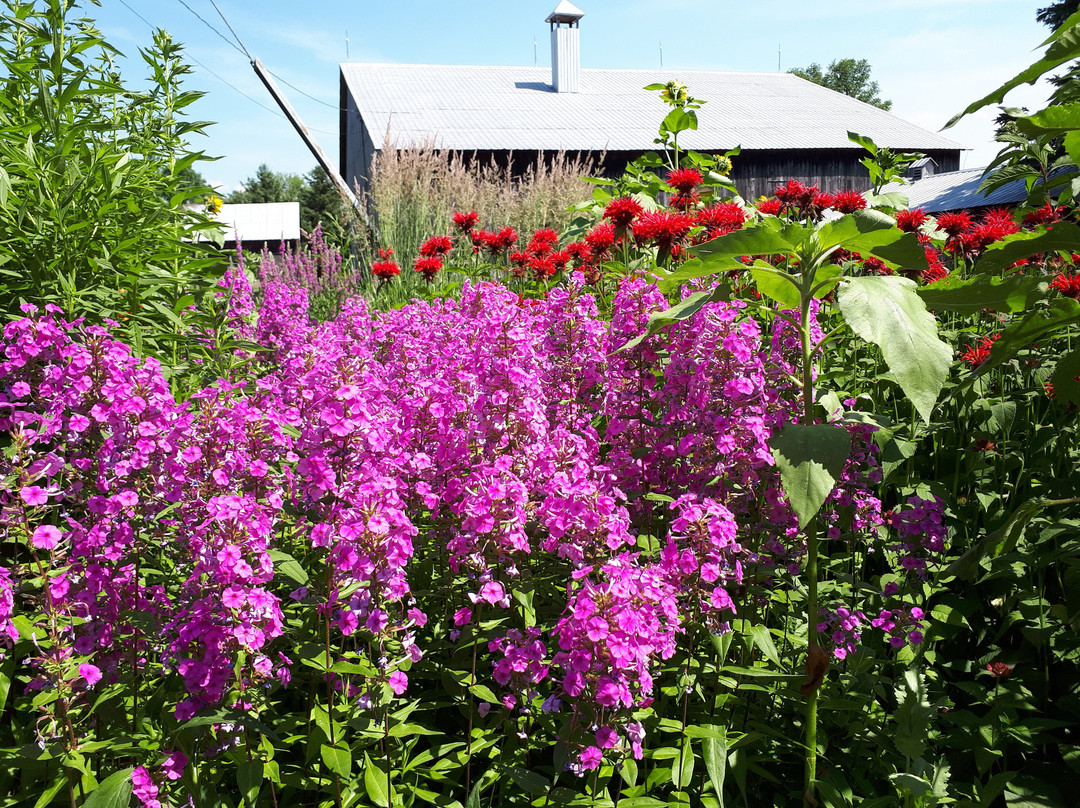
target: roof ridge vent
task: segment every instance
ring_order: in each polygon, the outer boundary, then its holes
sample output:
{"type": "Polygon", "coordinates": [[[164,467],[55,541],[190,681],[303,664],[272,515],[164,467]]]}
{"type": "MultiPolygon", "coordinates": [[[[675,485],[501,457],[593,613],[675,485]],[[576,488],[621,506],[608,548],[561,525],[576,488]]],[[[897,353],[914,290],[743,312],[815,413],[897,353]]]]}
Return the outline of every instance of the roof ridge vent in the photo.
{"type": "Polygon", "coordinates": [[[562,0],[546,20],[551,26],[551,44],[552,86],[556,93],[576,93],[580,91],[580,66],[579,21],[584,16],[583,12],[567,0],[562,0]]]}

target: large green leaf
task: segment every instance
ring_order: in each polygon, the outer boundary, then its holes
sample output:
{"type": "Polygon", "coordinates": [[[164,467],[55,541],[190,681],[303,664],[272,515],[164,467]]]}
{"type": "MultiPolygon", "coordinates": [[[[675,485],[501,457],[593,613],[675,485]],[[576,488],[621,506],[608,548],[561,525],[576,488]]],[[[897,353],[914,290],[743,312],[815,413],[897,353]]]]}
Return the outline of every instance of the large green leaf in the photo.
{"type": "Polygon", "coordinates": [[[692,781],[695,762],[695,757],[691,740],[687,737],[682,744],[678,758],[673,761],[672,782],[678,788],[687,788],[692,781]]]}
{"type": "Polygon", "coordinates": [[[952,360],[952,348],[937,337],[937,324],[916,291],[916,284],[911,280],[896,276],[869,276],[843,280],[837,294],[838,304],[847,324],[863,339],[879,346],[892,375],[925,421],[929,422],[934,405],[949,373],[952,360]]]}
{"type": "Polygon", "coordinates": [[[544,794],[551,788],[551,782],[546,778],[538,773],[520,766],[510,766],[507,770],[511,777],[517,785],[527,792],[536,795],[544,794]]]}
{"type": "Polygon", "coordinates": [[[928,701],[926,686],[921,673],[915,669],[909,669],[904,672],[902,686],[896,689],[896,696],[899,706],[893,717],[896,723],[894,742],[899,752],[911,761],[920,757],[927,745],[929,722],[935,711],[928,701]]]}
{"type": "Polygon", "coordinates": [[[264,774],[264,765],[262,760],[252,760],[239,765],[237,769],[237,784],[248,808],[252,808],[256,805],[264,774]]]}
{"type": "Polygon", "coordinates": [[[792,241],[793,232],[782,233],[773,226],[761,224],[726,234],[691,248],[692,258],[660,283],[661,289],[673,289],[683,281],[702,277],[731,269],[745,267],[739,260],[742,256],[789,254],[795,252],[799,241],[792,241]]]}
{"type": "MultiPolygon", "coordinates": [[[[702,747],[704,763],[711,783],[716,793],[720,808],[724,808],[724,797],[723,788],[726,771],[727,755],[727,743],[726,738],[717,738],[707,737],[702,740],[702,747]]],[[[726,731],[721,727],[717,727],[722,732],[726,731]]]]}
{"type": "Polygon", "coordinates": [[[1012,276],[1004,279],[986,274],[968,278],[950,276],[924,287],[918,288],[918,293],[931,311],[950,311],[965,314],[975,314],[985,309],[1014,313],[1026,310],[1045,295],[1047,283],[1042,279],[1025,276],[1012,276]]]}
{"type": "Polygon", "coordinates": [[[381,808],[390,808],[391,802],[391,796],[388,786],[387,774],[374,762],[365,751],[365,768],[364,777],[365,789],[369,797],[375,805],[381,808]]]}
{"type": "Polygon", "coordinates": [[[132,790],[132,778],[133,768],[128,768],[113,773],[100,783],[83,804],[84,808],[127,808],[132,790]]]}
{"type": "Polygon", "coordinates": [[[850,434],[841,427],[826,424],[808,425],[790,424],[769,441],[771,451],[780,473],[783,490],[799,520],[799,528],[805,527],[818,511],[833,488],[850,454],[851,441],[850,434]]]}
{"type": "Polygon", "coordinates": [[[996,273],[1018,261],[1034,254],[1060,251],[1075,252],[1080,251],[1080,227],[1068,222],[1056,222],[1051,228],[1013,234],[988,246],[973,268],[975,273],[996,273]]]}
{"type": "Polygon", "coordinates": [[[876,210],[864,209],[824,223],[818,228],[817,235],[820,248],[825,249],[835,246],[841,246],[847,249],[860,252],[871,247],[889,243],[900,238],[904,234],[896,226],[895,220],[887,215],[876,210]],[[859,246],[849,246],[858,243],[859,246]]]}
{"type": "Polygon", "coordinates": [[[950,128],[961,118],[990,105],[1000,103],[1008,92],[1022,84],[1033,84],[1044,74],[1066,62],[1080,57],[1080,13],[1074,15],[1047,41],[1052,43],[1042,58],[1014,77],[981,99],[971,104],[962,112],[950,119],[943,128],[950,128]]]}
{"type": "Polygon", "coordinates": [[[324,763],[328,769],[346,779],[350,774],[351,768],[351,755],[349,749],[326,744],[321,745],[321,756],[324,763]]]}
{"type": "Polygon", "coordinates": [[[1015,119],[1015,123],[1018,129],[1026,135],[1033,137],[1043,134],[1061,135],[1068,131],[1080,129],[1080,103],[1070,103],[1049,106],[1031,115],[1020,116],[1015,119]]]}
{"type": "Polygon", "coordinates": [[[1070,403],[1080,406],[1080,384],[1077,380],[1080,375],[1080,347],[1067,354],[1058,361],[1050,380],[1056,398],[1065,403],[1070,403]]]}
{"type": "Polygon", "coordinates": [[[755,267],[750,269],[750,273],[755,282],[756,287],[759,293],[779,303],[782,309],[799,309],[801,297],[799,288],[793,281],[788,279],[787,273],[782,273],[770,267],[755,267]]]}

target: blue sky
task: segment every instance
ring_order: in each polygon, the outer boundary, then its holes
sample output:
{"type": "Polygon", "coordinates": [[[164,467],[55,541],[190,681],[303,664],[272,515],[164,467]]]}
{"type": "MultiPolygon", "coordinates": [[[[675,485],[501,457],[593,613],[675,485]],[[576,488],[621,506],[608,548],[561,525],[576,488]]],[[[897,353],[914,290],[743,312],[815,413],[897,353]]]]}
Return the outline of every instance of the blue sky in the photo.
{"type": "MultiPolygon", "coordinates": [[[[1036,60],[1048,30],[1035,21],[1035,11],[1048,0],[769,0],[734,2],[711,0],[580,0],[582,67],[656,68],[658,81],[677,78],[680,70],[776,71],[779,52],[782,70],[849,57],[870,60],[883,97],[894,101],[893,113],[929,129],[938,130],[950,117],[1036,60]]],[[[306,0],[216,0],[219,7],[249,52],[283,80],[282,89],[333,160],[337,154],[338,64],[343,61],[448,64],[534,65],[534,40],[537,65],[549,66],[548,26],[543,22],[558,0],[473,0],[464,3],[441,0],[306,0]]],[[[199,166],[206,180],[226,191],[236,188],[264,162],[277,171],[304,173],[316,162],[276,108],[210,0],[103,0],[100,8],[83,0],[83,13],[94,18],[109,42],[131,57],[150,42],[151,25],[164,28],[185,45],[196,72],[184,85],[208,94],[191,108],[191,117],[217,122],[192,145],[222,159],[199,166]]],[[[946,134],[974,150],[963,154],[961,167],[983,166],[998,152],[992,140],[993,110],[965,119],[946,134]]],[[[1008,104],[1037,108],[1048,94],[1044,86],[1024,87],[1007,97],[1008,104]]],[[[125,81],[141,81],[141,59],[122,64],[125,81]]]]}

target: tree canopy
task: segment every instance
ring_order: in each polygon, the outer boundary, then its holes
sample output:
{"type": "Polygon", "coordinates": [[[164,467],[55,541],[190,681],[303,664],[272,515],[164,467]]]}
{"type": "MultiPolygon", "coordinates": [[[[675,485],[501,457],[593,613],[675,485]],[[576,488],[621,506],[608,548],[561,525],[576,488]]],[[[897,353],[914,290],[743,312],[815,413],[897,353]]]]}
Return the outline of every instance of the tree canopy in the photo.
{"type": "Polygon", "coordinates": [[[885,110],[891,109],[893,101],[880,98],[879,94],[880,90],[878,82],[871,80],[871,66],[867,59],[846,58],[833,61],[825,70],[816,61],[805,68],[793,68],[788,72],[833,90],[847,95],[885,110]]]}

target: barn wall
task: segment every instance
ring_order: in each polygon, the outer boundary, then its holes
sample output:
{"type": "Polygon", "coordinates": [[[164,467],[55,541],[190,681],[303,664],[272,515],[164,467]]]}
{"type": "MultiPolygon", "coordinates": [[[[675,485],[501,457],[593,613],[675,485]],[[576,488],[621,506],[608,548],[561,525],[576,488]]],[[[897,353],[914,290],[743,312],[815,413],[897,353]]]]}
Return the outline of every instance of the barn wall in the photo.
{"type": "Polygon", "coordinates": [[[342,77],[341,81],[339,134],[340,140],[340,173],[348,185],[360,195],[367,189],[369,169],[375,152],[372,139],[368,130],[358,111],[355,101],[342,77]]]}
{"type": "MultiPolygon", "coordinates": [[[[870,188],[869,173],[859,161],[866,155],[861,149],[834,149],[830,150],[789,150],[745,151],[733,158],[734,167],[731,176],[743,197],[748,200],[774,193],[777,186],[792,178],[830,193],[850,190],[865,191],[870,188]]],[[[375,153],[369,132],[356,110],[352,96],[343,90],[343,118],[347,118],[346,135],[342,148],[342,174],[351,186],[358,185],[361,191],[367,189],[367,173],[375,153]]],[[[466,162],[495,163],[501,166],[510,165],[514,174],[522,174],[536,161],[538,154],[550,160],[558,153],[552,151],[478,150],[462,154],[466,162]]],[[[615,178],[624,171],[627,163],[642,155],[643,151],[621,151],[594,155],[599,161],[598,176],[615,178]]],[[[959,150],[930,150],[925,153],[936,160],[940,173],[959,170],[959,150]]],[[[565,151],[567,158],[578,158],[590,153],[582,151],[565,151]]]]}

